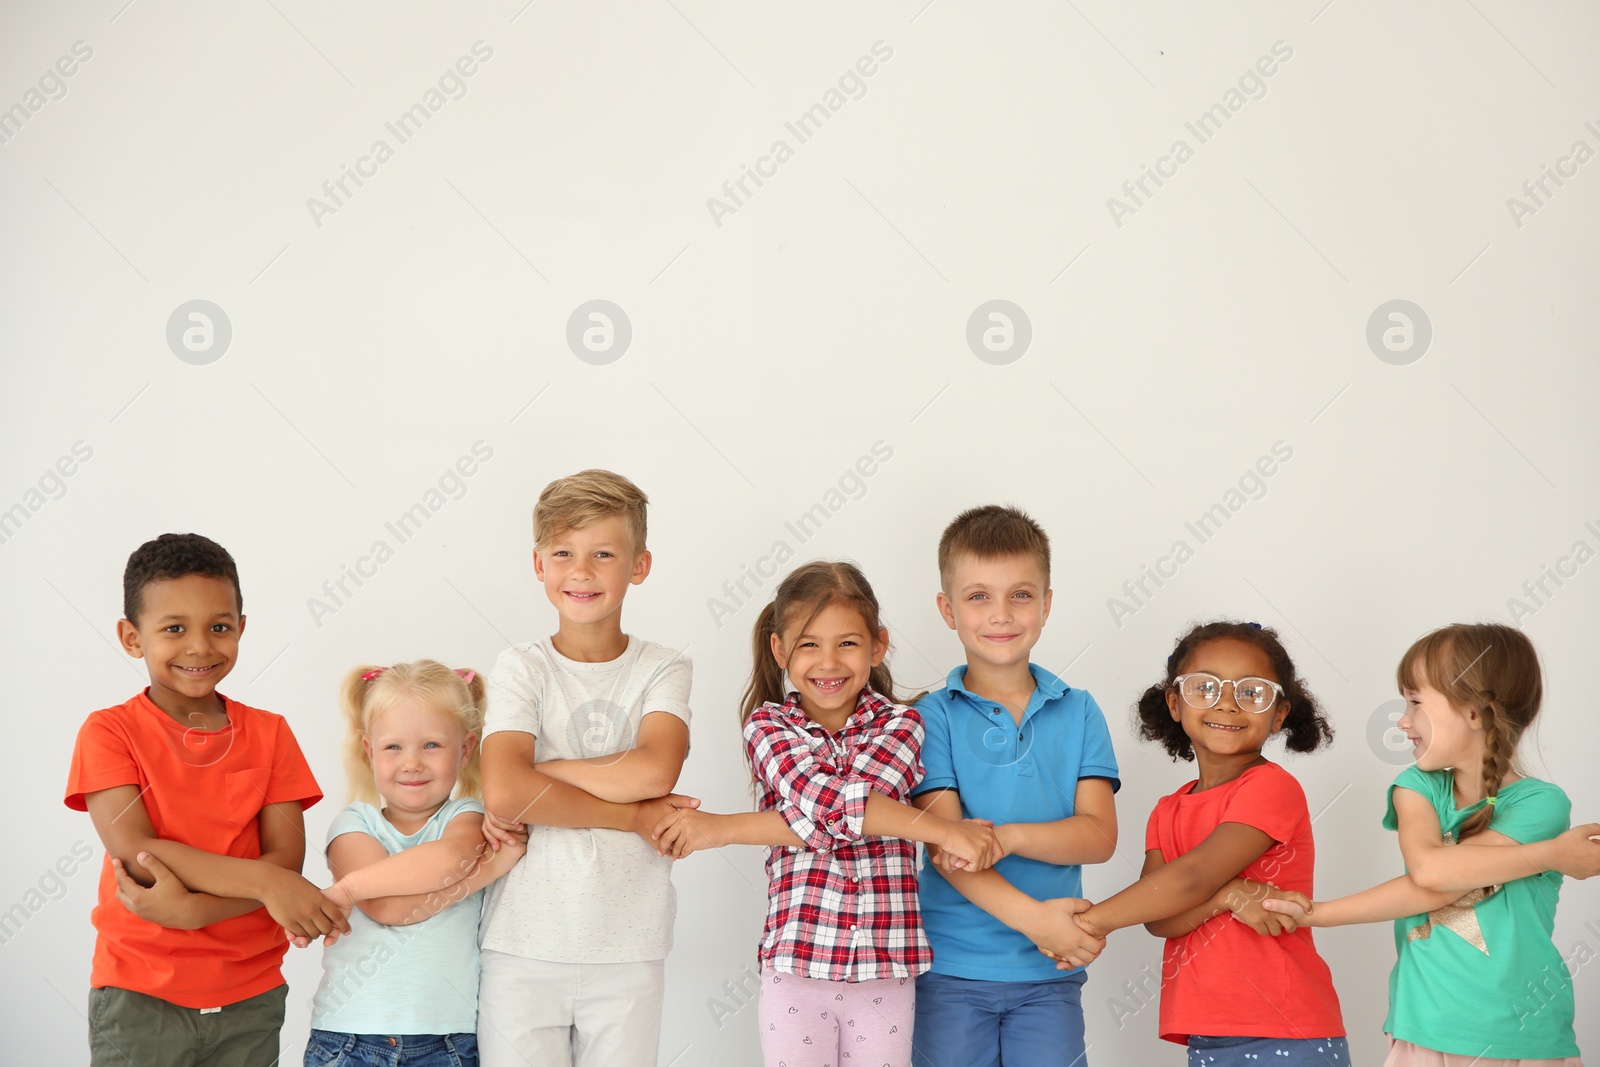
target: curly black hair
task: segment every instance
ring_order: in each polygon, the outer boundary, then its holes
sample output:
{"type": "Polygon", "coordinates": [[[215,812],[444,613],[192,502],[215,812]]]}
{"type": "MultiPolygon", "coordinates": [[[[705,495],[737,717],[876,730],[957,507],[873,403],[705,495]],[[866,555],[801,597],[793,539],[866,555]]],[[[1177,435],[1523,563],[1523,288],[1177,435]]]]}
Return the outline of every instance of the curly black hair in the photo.
{"type": "Polygon", "coordinates": [[[235,590],[237,610],[243,612],[242,595],[235,561],[223,547],[202,535],[167,533],[143,544],[130,555],[124,573],[124,619],[137,624],[145,587],[152,582],[198,575],[231,581],[235,590]]]}
{"type": "Polygon", "coordinates": [[[1192,761],[1195,757],[1192,743],[1179,721],[1173,720],[1165,697],[1189,656],[1206,641],[1229,638],[1257,646],[1268,656],[1290,709],[1282,727],[1288,750],[1305,754],[1333,741],[1333,730],[1320,705],[1298,673],[1276,630],[1253,622],[1219,620],[1195,626],[1178,641],[1167,661],[1166,679],[1144,691],[1135,707],[1141,739],[1161,742],[1173,760],[1192,761]]]}

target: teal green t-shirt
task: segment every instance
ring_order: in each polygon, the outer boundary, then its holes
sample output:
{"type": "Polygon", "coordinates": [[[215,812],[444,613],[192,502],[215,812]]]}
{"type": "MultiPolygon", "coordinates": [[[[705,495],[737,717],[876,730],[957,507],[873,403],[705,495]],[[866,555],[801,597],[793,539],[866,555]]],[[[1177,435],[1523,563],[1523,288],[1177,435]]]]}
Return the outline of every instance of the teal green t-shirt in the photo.
{"type": "MultiPolygon", "coordinates": [[[[1562,875],[1550,871],[1493,887],[1486,897],[1480,889],[1445,908],[1395,921],[1397,961],[1390,977],[1390,1010],[1383,1029],[1395,1038],[1443,1053],[1500,1059],[1550,1059],[1579,1056],[1574,1030],[1574,997],[1571,977],[1553,941],[1553,928],[1562,875]]],[[[1520,778],[1500,790],[1489,829],[1526,844],[1555,837],[1570,827],[1570,800],[1558,786],[1536,778],[1520,778]]],[[[1410,789],[1426,798],[1438,813],[1441,829],[1450,842],[1483,802],[1456,809],[1452,771],[1423,771],[1414,766],[1403,770],[1392,785],[1383,825],[1392,831],[1399,827],[1392,794],[1395,787],[1410,789]]]]}

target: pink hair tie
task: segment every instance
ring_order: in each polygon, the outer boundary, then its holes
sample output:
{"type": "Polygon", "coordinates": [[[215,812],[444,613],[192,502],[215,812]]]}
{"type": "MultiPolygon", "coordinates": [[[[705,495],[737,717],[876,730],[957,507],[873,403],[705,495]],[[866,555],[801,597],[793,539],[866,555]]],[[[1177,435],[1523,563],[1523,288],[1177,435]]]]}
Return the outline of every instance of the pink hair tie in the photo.
{"type": "Polygon", "coordinates": [[[463,679],[466,684],[470,685],[476,676],[474,670],[457,668],[453,670],[463,679]]]}
{"type": "Polygon", "coordinates": [[[379,675],[384,672],[387,668],[381,667],[377,667],[365,672],[361,676],[362,682],[370,682],[379,675]]]}

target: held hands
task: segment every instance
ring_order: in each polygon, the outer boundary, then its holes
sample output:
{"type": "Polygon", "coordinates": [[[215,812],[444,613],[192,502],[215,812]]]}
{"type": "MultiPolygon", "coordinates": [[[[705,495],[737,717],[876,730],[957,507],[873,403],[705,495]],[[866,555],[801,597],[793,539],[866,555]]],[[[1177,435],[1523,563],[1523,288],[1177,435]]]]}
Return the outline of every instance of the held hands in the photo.
{"type": "MultiPolygon", "coordinates": [[[[347,919],[358,903],[353,892],[345,881],[341,879],[321,892],[337,909],[347,919]]],[[[315,938],[309,937],[285,927],[285,932],[292,945],[297,948],[306,948],[315,938]]],[[[338,939],[339,933],[332,933],[326,939],[326,944],[331,945],[338,939]]]]}
{"type": "Polygon", "coordinates": [[[521,843],[525,844],[527,840],[527,828],[525,824],[503,820],[485,810],[482,825],[482,833],[490,848],[497,851],[503,846],[521,843]]]}
{"type": "Polygon", "coordinates": [[[637,833],[660,854],[665,855],[665,851],[656,839],[656,832],[662,823],[681,809],[698,809],[701,803],[698,798],[681,794],[672,793],[663,797],[636,802],[632,832],[637,833]]]}
{"type": "Polygon", "coordinates": [[[159,859],[147,852],[142,852],[135,858],[154,878],[154,884],[147,888],[133,878],[120,859],[112,859],[113,871],[118,886],[117,899],[135,916],[163,927],[174,929],[195,929],[196,925],[190,907],[191,892],[159,859]]]}
{"type": "MultiPolygon", "coordinates": [[[[962,870],[981,870],[981,867],[973,867],[964,860],[938,845],[930,844],[925,846],[930,860],[937,869],[946,874],[962,870]]],[[[1004,834],[1004,827],[994,827],[993,821],[982,819],[968,819],[962,821],[981,827],[994,828],[995,835],[1000,847],[1000,853],[995,858],[994,863],[1012,851],[1007,846],[1004,834]]]]}
{"type": "Polygon", "coordinates": [[[942,840],[935,843],[934,862],[943,870],[964,870],[976,872],[987,869],[1007,854],[992,822],[981,819],[965,819],[958,822],[949,821],[942,840]]]}
{"type": "Polygon", "coordinates": [[[1275,937],[1285,933],[1291,933],[1299,926],[1310,925],[1307,918],[1313,909],[1313,902],[1302,893],[1280,889],[1269,883],[1261,883],[1235,877],[1220,893],[1221,903],[1231,912],[1236,920],[1244,923],[1258,934],[1275,937]]]}
{"type": "Polygon", "coordinates": [[[274,920],[283,926],[291,941],[302,947],[318,937],[325,937],[327,945],[334,943],[340,935],[350,933],[349,910],[299,874],[281,868],[273,875],[259,898],[274,920]]]}
{"type": "Polygon", "coordinates": [[[1105,946],[1105,939],[1081,914],[1093,905],[1090,901],[1080,898],[1057,898],[1039,902],[1034,920],[1024,932],[1043,955],[1057,962],[1057,969],[1064,970],[1085,966],[1099,955],[1105,946]]]}
{"type": "Polygon", "coordinates": [[[652,835],[659,854],[681,859],[700,849],[722,847],[727,844],[722,832],[728,816],[715,814],[686,807],[673,810],[658,823],[652,835]]]}

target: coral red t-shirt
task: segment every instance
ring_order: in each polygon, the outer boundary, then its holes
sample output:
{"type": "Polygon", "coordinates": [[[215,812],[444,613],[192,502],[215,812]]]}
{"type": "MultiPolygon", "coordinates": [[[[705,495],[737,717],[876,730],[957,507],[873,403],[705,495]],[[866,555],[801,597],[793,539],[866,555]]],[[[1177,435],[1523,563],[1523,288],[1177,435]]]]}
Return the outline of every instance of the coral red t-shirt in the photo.
{"type": "MultiPolygon", "coordinates": [[[[1185,1044],[1190,1035],[1271,1037],[1304,1039],[1346,1035],[1329,968],[1315,949],[1309,927],[1275,937],[1260,935],[1225,911],[1184,937],[1167,939],[1163,959],[1159,1027],[1161,1039],[1185,1044]]],[[[1196,793],[1193,780],[1158,802],[1147,823],[1146,850],[1157,849],[1169,863],[1199,844],[1224,822],[1255,826],[1275,841],[1241,876],[1313,896],[1314,850],[1311,823],[1303,790],[1295,778],[1276,764],[1266,763],[1248,769],[1234,781],[1196,793]]]]}
{"type": "MultiPolygon", "coordinates": [[[[64,802],[74,810],[87,811],[86,795],[117,786],[135,785],[157,836],[220,855],[259,859],[261,851],[258,815],[269,804],[298,800],[305,809],[320,800],[322,795],[284,717],[223,698],[230,724],[219,731],[199,731],[176,722],[149,699],[146,690],[124,704],[92,713],[78,732],[64,802]]],[[[92,921],[98,932],[91,973],[92,987],[112,986],[142,993],[190,1008],[218,1007],[241,1001],[283,984],[280,965],[287,948],[286,936],[264,908],[196,930],[170,930],[134,916],[118,900],[110,853],[104,859],[92,921]]]]}

